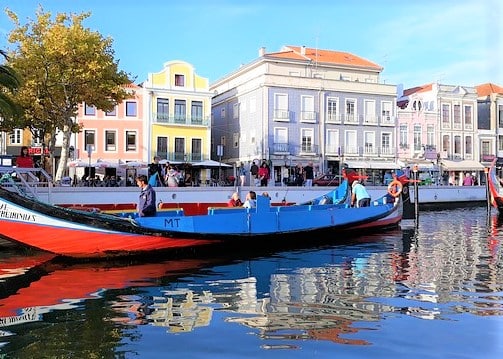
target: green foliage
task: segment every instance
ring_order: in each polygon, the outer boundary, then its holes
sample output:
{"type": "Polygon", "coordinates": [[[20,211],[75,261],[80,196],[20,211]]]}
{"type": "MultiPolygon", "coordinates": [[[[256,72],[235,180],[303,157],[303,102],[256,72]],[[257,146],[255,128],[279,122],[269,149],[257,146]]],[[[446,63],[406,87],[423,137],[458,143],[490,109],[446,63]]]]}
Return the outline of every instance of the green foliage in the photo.
{"type": "MultiPolygon", "coordinates": [[[[16,72],[9,65],[0,65],[0,130],[5,130],[16,124],[16,119],[18,119],[21,114],[21,109],[14,101],[12,96],[20,85],[20,80],[16,72]]],[[[8,58],[6,52],[0,49],[0,56],[2,56],[6,59],[8,58]]]]}
{"type": "Polygon", "coordinates": [[[64,135],[61,163],[66,167],[66,154],[68,149],[71,132],[77,132],[81,129],[73,123],[73,119],[77,114],[79,104],[85,103],[106,111],[112,110],[115,105],[128,96],[123,86],[131,82],[127,73],[118,69],[118,63],[114,58],[111,39],[102,37],[99,33],[84,27],[83,22],[91,13],[73,14],[57,14],[53,20],[50,14],[39,7],[35,20],[31,20],[25,25],[20,24],[17,15],[8,9],[5,11],[16,27],[10,32],[8,41],[16,46],[10,54],[9,64],[23,79],[22,85],[15,95],[14,101],[20,104],[24,111],[23,124],[33,131],[41,131],[45,138],[51,138],[50,148],[54,148],[56,134],[61,130],[64,135]]]}

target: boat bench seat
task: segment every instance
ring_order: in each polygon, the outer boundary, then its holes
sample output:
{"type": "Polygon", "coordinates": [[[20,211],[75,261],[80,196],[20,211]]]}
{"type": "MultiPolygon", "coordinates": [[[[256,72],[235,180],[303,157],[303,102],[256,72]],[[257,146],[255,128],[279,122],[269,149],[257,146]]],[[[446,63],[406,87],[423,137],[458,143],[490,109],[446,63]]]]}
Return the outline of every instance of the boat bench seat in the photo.
{"type": "Polygon", "coordinates": [[[221,214],[239,213],[247,210],[247,208],[239,207],[209,207],[208,210],[208,215],[221,214]]]}

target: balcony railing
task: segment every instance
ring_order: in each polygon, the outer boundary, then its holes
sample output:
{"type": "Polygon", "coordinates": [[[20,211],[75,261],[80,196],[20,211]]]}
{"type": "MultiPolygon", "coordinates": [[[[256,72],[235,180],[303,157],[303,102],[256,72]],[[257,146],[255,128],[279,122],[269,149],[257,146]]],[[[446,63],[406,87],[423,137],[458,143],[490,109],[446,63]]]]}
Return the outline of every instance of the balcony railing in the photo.
{"type": "Polygon", "coordinates": [[[328,113],[326,118],[326,122],[329,123],[341,123],[341,116],[335,113],[328,113]]]}
{"type": "Polygon", "coordinates": [[[312,111],[301,111],[301,116],[300,121],[302,122],[315,123],[316,121],[316,112],[312,111]]]}
{"type": "Polygon", "coordinates": [[[289,154],[289,144],[287,143],[274,143],[273,146],[273,153],[276,154],[289,154]]]}
{"type": "Polygon", "coordinates": [[[207,126],[209,123],[209,116],[204,117],[198,116],[189,116],[177,115],[171,116],[167,114],[163,113],[153,113],[154,120],[156,123],[163,124],[189,125],[207,126]]]}
{"type": "Polygon", "coordinates": [[[290,121],[290,111],[282,109],[274,109],[273,118],[274,116],[274,121],[290,121]]]}

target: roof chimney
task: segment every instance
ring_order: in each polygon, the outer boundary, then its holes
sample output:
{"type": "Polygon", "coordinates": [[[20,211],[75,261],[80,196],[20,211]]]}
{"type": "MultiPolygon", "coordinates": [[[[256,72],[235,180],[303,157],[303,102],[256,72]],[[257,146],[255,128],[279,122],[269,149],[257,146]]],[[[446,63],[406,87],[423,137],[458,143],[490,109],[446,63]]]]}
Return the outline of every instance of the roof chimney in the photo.
{"type": "Polygon", "coordinates": [[[306,54],[306,46],[302,46],[301,49],[301,55],[305,56],[306,54]]]}
{"type": "Polygon", "coordinates": [[[261,47],[259,50],[259,57],[263,57],[265,54],[266,47],[265,49],[265,47],[261,47]]]}

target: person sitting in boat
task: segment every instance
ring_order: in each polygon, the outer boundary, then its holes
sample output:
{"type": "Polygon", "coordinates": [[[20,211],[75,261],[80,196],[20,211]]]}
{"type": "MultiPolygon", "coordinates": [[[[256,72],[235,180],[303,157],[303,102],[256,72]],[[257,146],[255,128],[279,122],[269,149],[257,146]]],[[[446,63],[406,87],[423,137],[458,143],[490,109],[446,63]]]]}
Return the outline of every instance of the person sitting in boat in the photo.
{"type": "Polygon", "coordinates": [[[366,207],[370,206],[370,200],[371,198],[369,194],[365,188],[359,181],[355,180],[352,184],[352,196],[351,203],[353,207],[366,207]]]}
{"type": "Polygon", "coordinates": [[[246,199],[243,205],[244,208],[256,208],[256,193],[253,191],[249,191],[247,195],[246,194],[246,199]]]}
{"type": "Polygon", "coordinates": [[[238,192],[234,192],[231,197],[231,198],[228,203],[228,206],[231,207],[241,207],[243,204],[239,197],[239,196],[238,192]]]}
{"type": "Polygon", "coordinates": [[[155,216],[157,211],[156,204],[156,194],[153,188],[148,182],[148,178],[144,175],[141,175],[136,178],[136,182],[141,191],[139,198],[138,209],[138,213],[140,217],[148,217],[155,216]]]}

